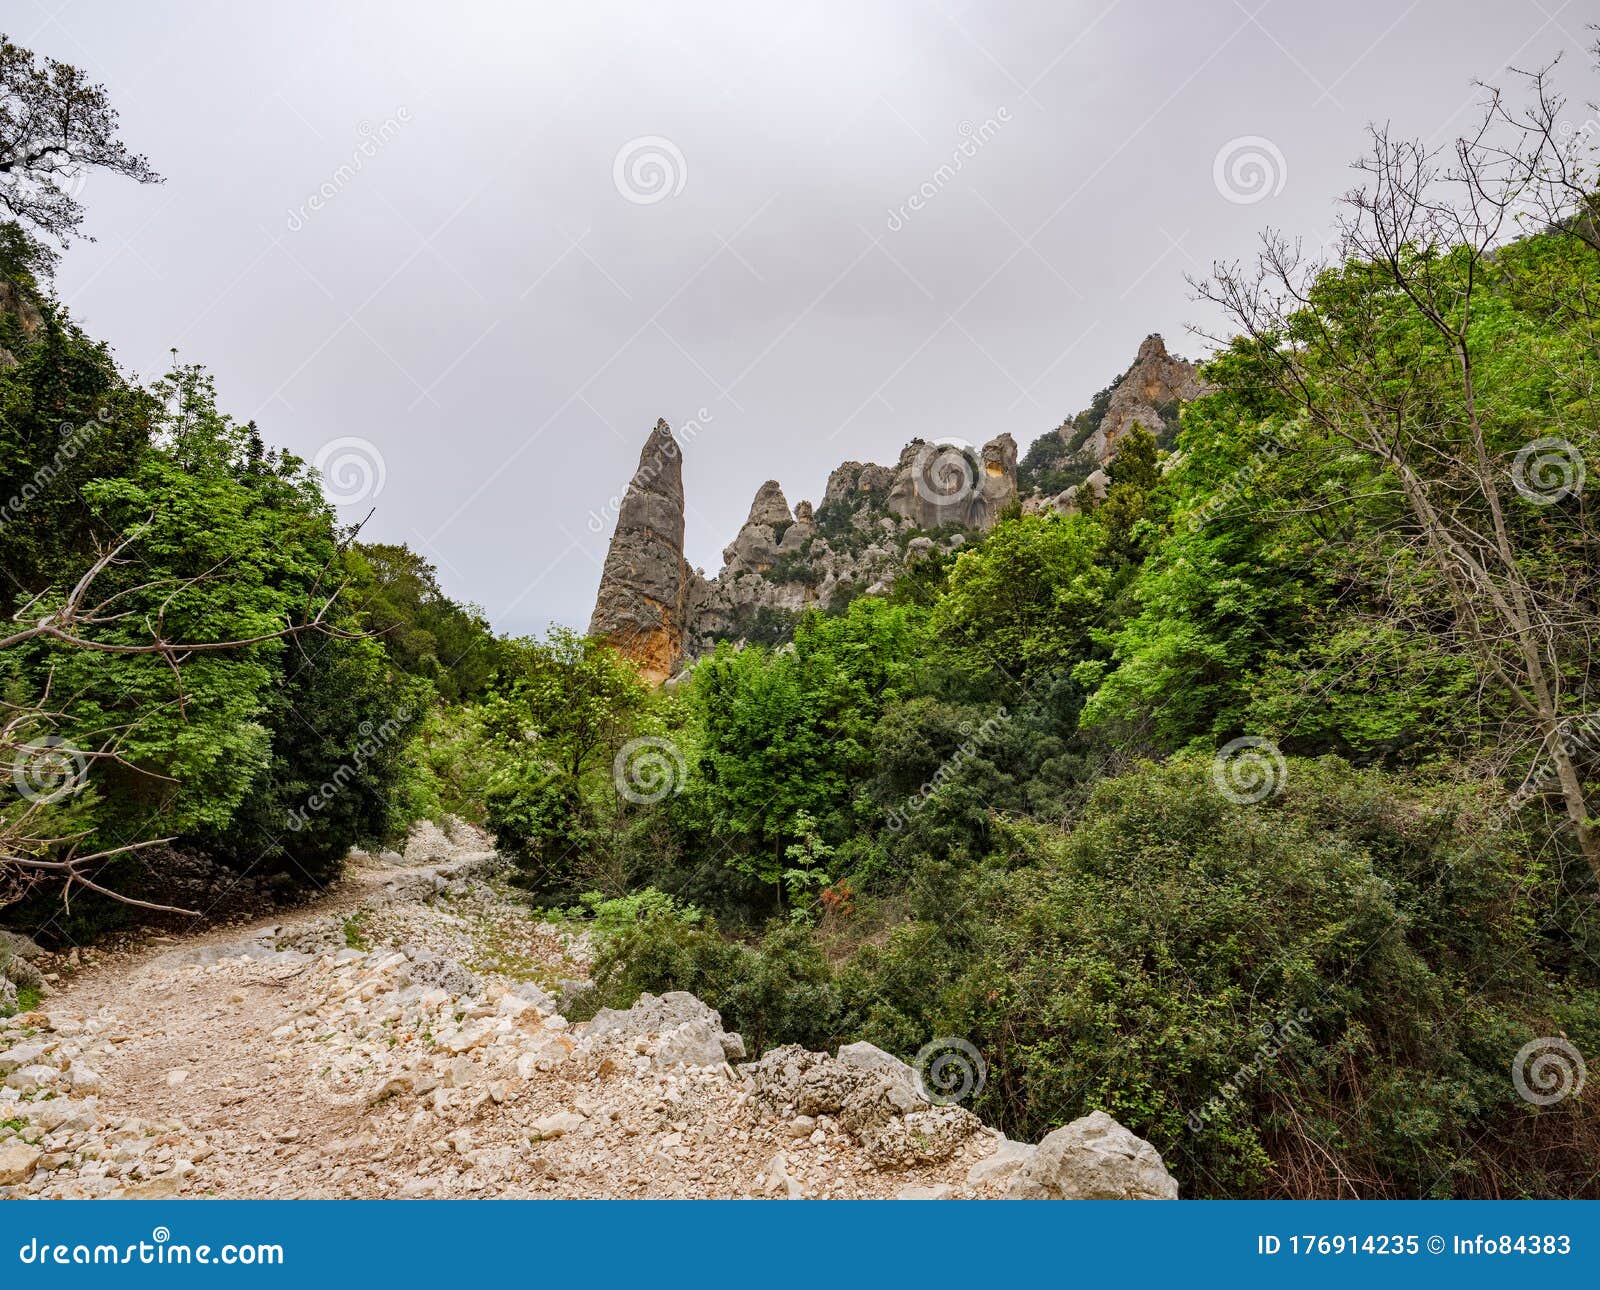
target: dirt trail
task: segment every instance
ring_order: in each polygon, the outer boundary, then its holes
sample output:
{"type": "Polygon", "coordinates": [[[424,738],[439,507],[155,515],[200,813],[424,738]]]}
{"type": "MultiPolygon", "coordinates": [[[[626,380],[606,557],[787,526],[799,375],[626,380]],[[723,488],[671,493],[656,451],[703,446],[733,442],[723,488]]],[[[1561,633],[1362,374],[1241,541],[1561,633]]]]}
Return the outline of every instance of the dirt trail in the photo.
{"type": "Polygon", "coordinates": [[[686,995],[641,1005],[606,1030],[570,1026],[552,997],[560,982],[584,971],[583,942],[533,919],[494,875],[496,861],[477,837],[437,837],[427,862],[388,866],[364,857],[320,900],[287,916],[121,954],[79,972],[35,1012],[0,1024],[0,1196],[388,1197],[393,1196],[816,1196],[993,1195],[998,1179],[969,1183],[969,1168],[995,1151],[996,1137],[967,1129],[945,1160],[881,1169],[832,1116],[773,1112],[723,1057],[738,1056],[738,1037],[722,1035],[713,1012],[686,995]]]}

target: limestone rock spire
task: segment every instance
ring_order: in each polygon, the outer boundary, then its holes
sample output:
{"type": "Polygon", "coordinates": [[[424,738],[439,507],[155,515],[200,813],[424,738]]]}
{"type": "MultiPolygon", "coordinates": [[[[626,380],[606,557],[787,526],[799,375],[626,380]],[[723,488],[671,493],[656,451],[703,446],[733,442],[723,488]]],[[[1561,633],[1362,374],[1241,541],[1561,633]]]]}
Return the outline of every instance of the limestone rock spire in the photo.
{"type": "Polygon", "coordinates": [[[602,575],[589,633],[608,642],[649,681],[657,685],[672,675],[684,653],[685,604],[690,580],[683,553],[685,521],[681,450],[665,420],[659,420],[643,447],[637,469],[623,499],[602,575]]]}

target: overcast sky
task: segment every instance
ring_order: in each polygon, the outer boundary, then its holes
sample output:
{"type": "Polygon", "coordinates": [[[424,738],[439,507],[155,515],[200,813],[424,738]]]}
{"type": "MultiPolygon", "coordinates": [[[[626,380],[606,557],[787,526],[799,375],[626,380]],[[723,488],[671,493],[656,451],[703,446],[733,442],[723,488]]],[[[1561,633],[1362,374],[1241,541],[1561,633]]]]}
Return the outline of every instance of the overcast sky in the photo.
{"type": "Polygon", "coordinates": [[[269,440],[330,465],[347,520],[377,506],[367,537],[408,543],[434,561],[450,594],[479,603],[506,632],[586,624],[620,494],[656,417],[692,429],[685,453],[689,560],[714,572],[762,480],[779,478],[791,502],[819,498],[830,468],[847,459],[890,461],[912,435],[981,441],[1008,430],[1025,450],[1124,368],[1148,331],[1193,357],[1204,348],[1185,328],[1206,320],[1183,277],[1247,252],[1267,224],[1317,239],[1374,119],[1439,141],[1468,121],[1475,77],[1493,79],[1566,49],[1579,74],[1587,7],[1572,0],[1350,0],[1337,6],[1251,0],[994,3],[668,3],[240,4],[6,0],[4,27],[24,45],[81,65],[109,87],[128,139],[168,180],[152,189],[94,176],[83,187],[96,242],[71,249],[57,283],[76,314],[138,376],[159,376],[172,349],[213,369],[226,410],[259,421],[269,440]]]}

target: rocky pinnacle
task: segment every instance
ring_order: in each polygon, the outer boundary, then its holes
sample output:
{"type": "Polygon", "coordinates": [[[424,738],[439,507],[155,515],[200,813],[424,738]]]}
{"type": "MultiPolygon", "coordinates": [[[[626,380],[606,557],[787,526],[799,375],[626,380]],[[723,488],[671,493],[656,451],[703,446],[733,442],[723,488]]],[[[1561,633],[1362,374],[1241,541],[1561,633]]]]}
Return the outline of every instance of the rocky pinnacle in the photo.
{"type": "Polygon", "coordinates": [[[636,471],[624,497],[604,568],[589,633],[607,641],[650,682],[658,684],[671,676],[684,652],[684,612],[688,575],[683,554],[685,519],[680,449],[665,421],[660,419],[644,446],[636,471]]]}

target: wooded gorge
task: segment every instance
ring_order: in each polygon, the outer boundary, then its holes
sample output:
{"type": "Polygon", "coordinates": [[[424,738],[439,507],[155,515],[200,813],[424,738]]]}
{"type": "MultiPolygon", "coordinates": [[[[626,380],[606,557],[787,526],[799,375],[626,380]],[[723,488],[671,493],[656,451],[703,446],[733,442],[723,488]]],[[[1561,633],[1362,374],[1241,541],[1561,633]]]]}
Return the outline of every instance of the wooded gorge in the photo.
{"type": "MultiPolygon", "coordinates": [[[[271,446],[272,426],[235,422],[204,368],[184,359],[148,386],[133,380],[53,293],[51,269],[82,214],[51,180],[67,158],[149,183],[158,176],[117,141],[115,112],[82,72],[0,45],[0,532],[0,759],[12,777],[0,814],[0,922],[51,947],[82,945],[135,926],[175,930],[303,899],[334,880],[350,847],[383,848],[416,820],[458,816],[490,831],[529,907],[591,934],[598,958],[574,1018],[672,989],[697,994],[751,1050],[868,1041],[908,1061],[944,1036],[982,1055],[968,1109],[1026,1140],[1100,1109],[1157,1147],[1188,1197],[1600,1197],[1600,1113],[1581,1058],[1600,1054],[1600,537],[1586,468],[1600,456],[1600,129],[1556,90],[1581,68],[1539,72],[1487,98],[1481,130],[1440,153],[1378,130],[1322,260],[1269,233],[1258,265],[1221,265],[1194,289],[1230,319],[1199,369],[1208,391],[1114,443],[1102,493],[1080,487],[1069,506],[1009,506],[985,531],[932,537],[888,587],[809,609],[764,640],[724,640],[656,687],[603,641],[558,626],[541,638],[498,636],[481,609],[453,602],[427,559],[340,523],[309,464],[271,446]],[[1530,1099],[1510,1073],[1536,1043],[1569,1061],[1566,1096],[1530,1099]],[[75,123],[51,137],[47,107],[75,123]]],[[[1085,482],[1083,419],[1025,454],[1022,482],[1041,495],[1085,482]]],[[[27,977],[0,986],[8,1011],[37,1000],[27,977]]]]}

